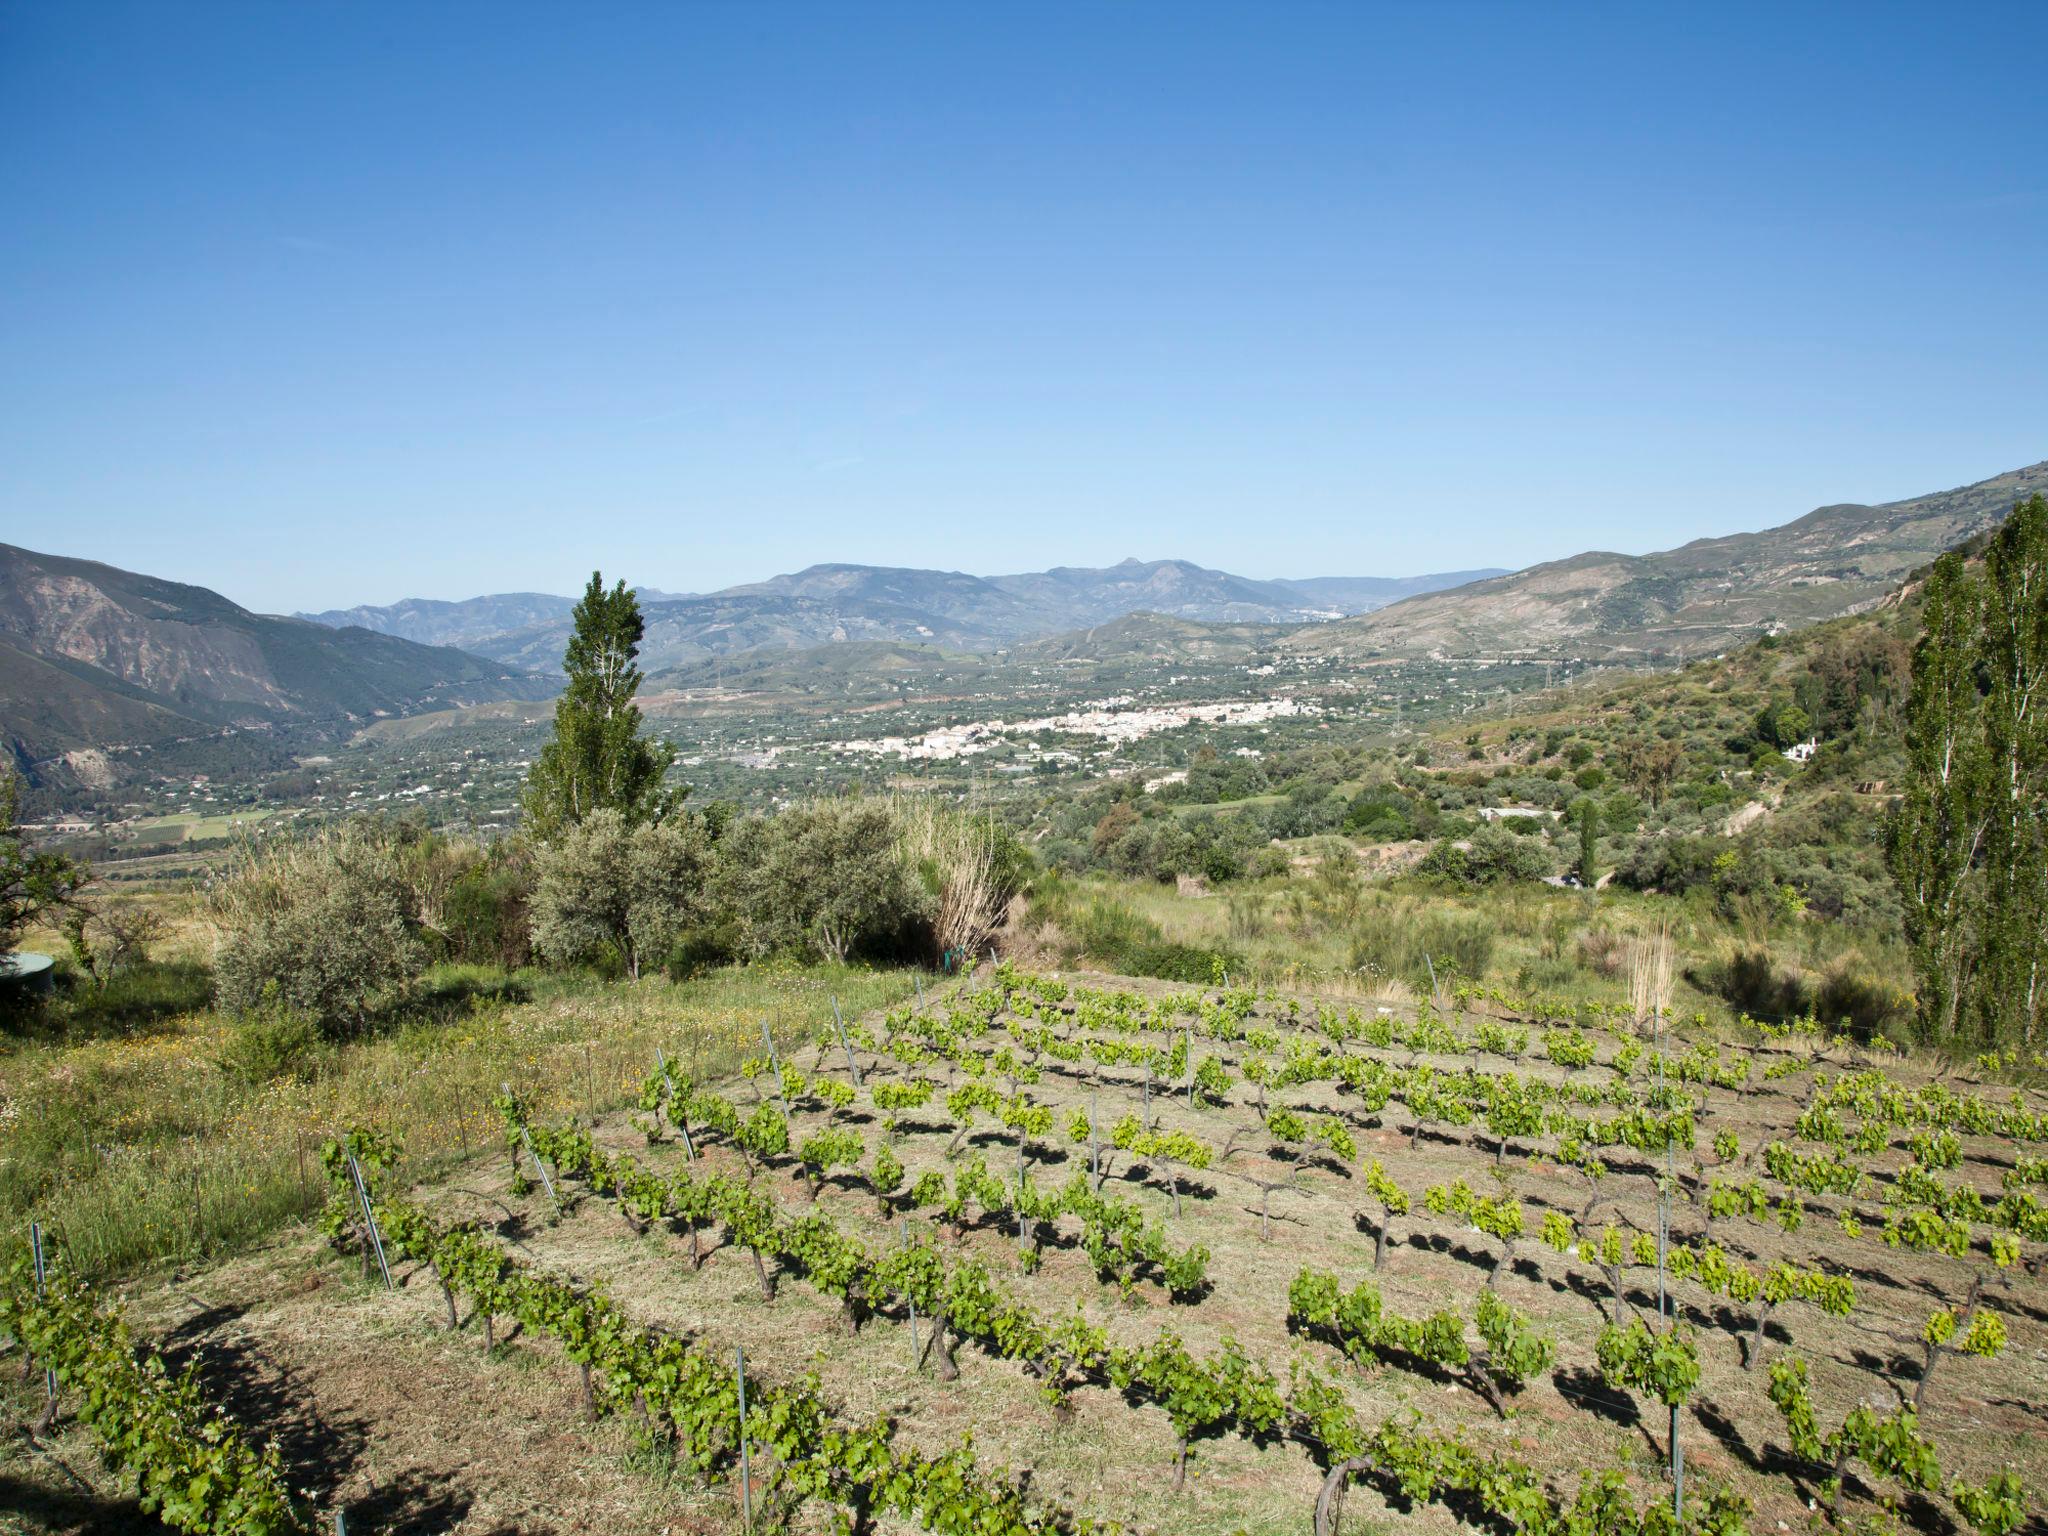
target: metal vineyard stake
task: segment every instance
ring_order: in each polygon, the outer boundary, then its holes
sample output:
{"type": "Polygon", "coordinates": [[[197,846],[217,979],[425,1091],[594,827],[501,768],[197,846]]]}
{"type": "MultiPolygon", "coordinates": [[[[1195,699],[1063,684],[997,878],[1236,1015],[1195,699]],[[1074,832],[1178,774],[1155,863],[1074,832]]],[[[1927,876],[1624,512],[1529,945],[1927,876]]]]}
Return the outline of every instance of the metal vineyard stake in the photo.
{"type": "Polygon", "coordinates": [[[353,1181],[358,1194],[365,1223],[387,1290],[395,1290],[385,1251],[367,1192],[367,1188],[359,1165],[353,1154],[349,1153],[347,1157],[353,1181]]]}
{"type": "Polygon", "coordinates": [[[860,1072],[855,1062],[844,1026],[838,1000],[835,995],[832,1000],[835,1025],[842,1048],[845,1054],[850,1075],[856,1088],[863,1087],[864,1083],[860,1072]]]}
{"type": "MultiPolygon", "coordinates": [[[[38,1303],[43,1302],[46,1274],[46,1262],[42,1233],[39,1223],[31,1221],[32,1250],[38,1303]]],[[[54,1417],[54,1409],[57,1393],[57,1381],[54,1369],[46,1369],[45,1376],[47,1417],[54,1417]]]]}
{"type": "Polygon", "coordinates": [[[738,1397],[740,1451],[742,1462],[742,1487],[743,1518],[747,1529],[751,1531],[751,1482],[750,1451],[746,1427],[747,1414],[744,1372],[744,1347],[739,1345],[736,1349],[736,1377],[738,1397]]]}
{"type": "MultiPolygon", "coordinates": [[[[917,1314],[913,1292],[906,1288],[905,1295],[909,1317],[911,1352],[914,1372],[919,1369],[921,1362],[918,1346],[917,1314]]],[[[911,1246],[907,1226],[907,1216],[902,1219],[901,1230],[903,1249],[907,1255],[911,1246]]]]}
{"type": "Polygon", "coordinates": [[[561,1202],[544,1163],[533,1146],[528,1128],[522,1125],[520,1131],[522,1141],[540,1176],[549,1196],[551,1202],[559,1208],[561,1202]]]}

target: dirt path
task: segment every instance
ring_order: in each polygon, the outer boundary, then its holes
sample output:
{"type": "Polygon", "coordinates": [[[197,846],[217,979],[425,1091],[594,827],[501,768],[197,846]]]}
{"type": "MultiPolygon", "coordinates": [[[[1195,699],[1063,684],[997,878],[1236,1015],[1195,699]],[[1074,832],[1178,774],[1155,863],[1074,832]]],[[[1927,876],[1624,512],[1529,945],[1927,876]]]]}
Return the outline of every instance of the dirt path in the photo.
{"type": "Polygon", "coordinates": [[[1761,801],[1750,801],[1731,814],[1724,824],[1724,836],[1735,837],[1760,820],[1772,814],[1773,807],[1761,801]]]}

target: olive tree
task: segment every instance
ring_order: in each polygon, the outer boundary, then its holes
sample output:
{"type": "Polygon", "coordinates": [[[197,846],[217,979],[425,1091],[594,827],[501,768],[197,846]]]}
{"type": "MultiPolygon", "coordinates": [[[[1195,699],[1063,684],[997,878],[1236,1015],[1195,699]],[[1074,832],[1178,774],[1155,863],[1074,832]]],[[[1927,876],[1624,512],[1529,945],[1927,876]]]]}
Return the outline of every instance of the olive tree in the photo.
{"type": "Polygon", "coordinates": [[[312,837],[248,847],[208,894],[219,932],[214,965],[218,1000],[225,1010],[245,1013],[272,1002],[303,1014],[328,1030],[362,1026],[376,998],[399,988],[422,971],[428,958],[410,919],[412,896],[389,835],[373,825],[350,822],[312,837]]]}
{"type": "Polygon", "coordinates": [[[19,821],[21,780],[11,763],[0,767],[0,954],[10,950],[21,932],[32,923],[53,912],[77,908],[79,895],[91,878],[88,865],[63,855],[33,847],[19,821]]]}
{"type": "Polygon", "coordinates": [[[590,813],[537,851],[532,910],[533,944],[546,959],[558,964],[585,964],[614,954],[636,980],[644,964],[660,962],[690,926],[704,916],[708,841],[701,821],[680,812],[659,822],[632,823],[617,809],[605,808],[590,813]]]}
{"type": "Polygon", "coordinates": [[[903,850],[897,819],[888,804],[843,798],[794,807],[772,817],[753,817],[733,822],[720,841],[719,897],[734,919],[746,947],[756,955],[809,946],[826,959],[842,961],[865,943],[899,941],[908,925],[929,922],[903,850]]]}

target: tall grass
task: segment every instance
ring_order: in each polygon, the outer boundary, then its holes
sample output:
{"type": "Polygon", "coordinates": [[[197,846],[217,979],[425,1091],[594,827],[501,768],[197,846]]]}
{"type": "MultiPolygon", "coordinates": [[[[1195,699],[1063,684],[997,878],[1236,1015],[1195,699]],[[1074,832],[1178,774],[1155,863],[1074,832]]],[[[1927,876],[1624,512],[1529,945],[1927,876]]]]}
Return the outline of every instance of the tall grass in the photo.
{"type": "Polygon", "coordinates": [[[43,1221],[74,1267],[102,1277],[221,1255],[317,1209],[323,1198],[316,1152],[322,1139],[357,1124],[395,1135],[422,1175],[500,1145],[490,1100],[506,1082],[548,1114],[584,1114],[630,1103],[658,1047],[706,1076],[729,1072],[758,1045],[764,1016],[789,1048],[829,1030],[833,995],[850,1015],[898,1002],[912,990],[911,973],[817,966],[722,970],[681,984],[654,979],[630,986],[539,974],[520,978],[531,1000],[481,974],[429,973],[443,1003],[363,1039],[263,1054],[240,1047],[243,1032],[259,1026],[204,1012],[188,1014],[151,1034],[81,1042],[23,1041],[0,1050],[0,1253],[18,1249],[31,1216],[43,1221]],[[249,1060],[269,1060],[270,1071],[251,1071],[249,1060]]]}

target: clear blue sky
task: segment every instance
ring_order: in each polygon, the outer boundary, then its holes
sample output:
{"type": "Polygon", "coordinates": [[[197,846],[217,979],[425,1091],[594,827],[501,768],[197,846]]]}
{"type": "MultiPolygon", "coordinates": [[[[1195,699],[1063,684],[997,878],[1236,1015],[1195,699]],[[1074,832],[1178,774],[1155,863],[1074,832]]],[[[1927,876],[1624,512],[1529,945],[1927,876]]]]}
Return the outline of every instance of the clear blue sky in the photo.
{"type": "Polygon", "coordinates": [[[47,0],[0,9],[0,538],[207,584],[264,610],[575,585],[594,565],[652,587],[703,590],[824,559],[1001,571],[1174,554],[1253,575],[1384,574],[1532,561],[1595,546],[1640,550],[1787,520],[1820,503],[1917,495],[2048,457],[2048,5],[1019,5],[103,4],[47,0]]]}

